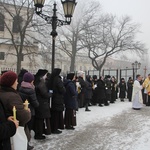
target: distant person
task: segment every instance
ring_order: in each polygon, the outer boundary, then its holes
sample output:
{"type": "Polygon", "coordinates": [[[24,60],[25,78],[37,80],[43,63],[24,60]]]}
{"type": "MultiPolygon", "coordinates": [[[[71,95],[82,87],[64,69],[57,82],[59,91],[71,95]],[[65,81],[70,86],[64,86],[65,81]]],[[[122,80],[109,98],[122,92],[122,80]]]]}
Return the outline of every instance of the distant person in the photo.
{"type": "Polygon", "coordinates": [[[133,80],[130,76],[127,83],[127,97],[129,101],[130,103],[131,101],[133,88],[133,80]]]}
{"type": "Polygon", "coordinates": [[[119,90],[120,88],[119,93],[119,97],[122,102],[124,102],[124,100],[126,96],[126,83],[124,78],[121,78],[119,85],[119,90]]]}
{"type": "Polygon", "coordinates": [[[144,80],[143,85],[143,86],[145,89],[145,100],[144,98],[146,105],[146,106],[150,106],[150,74],[148,74],[148,77],[144,80]]]}
{"type": "Polygon", "coordinates": [[[97,87],[95,88],[97,97],[97,100],[96,100],[100,107],[104,106],[101,104],[105,104],[103,105],[108,106],[109,104],[106,98],[106,92],[104,78],[105,77],[101,76],[100,77],[97,81],[97,87]]]}
{"type": "Polygon", "coordinates": [[[106,97],[107,101],[111,102],[111,93],[112,93],[111,89],[112,89],[111,77],[112,76],[108,75],[106,76],[104,82],[105,80],[105,85],[106,97]]]}
{"type": "Polygon", "coordinates": [[[93,95],[92,94],[91,104],[90,102],[89,106],[92,105],[96,105],[98,103],[97,100],[97,87],[96,89],[97,85],[97,79],[98,81],[97,76],[98,75],[93,75],[93,80],[92,85],[93,83],[92,87],[93,95]]]}
{"type": "Polygon", "coordinates": [[[114,103],[116,99],[116,88],[117,84],[114,76],[113,78],[112,76],[111,81],[111,99],[110,103],[114,103]]]}
{"type": "Polygon", "coordinates": [[[86,75],[86,82],[85,80],[86,85],[85,96],[85,111],[90,111],[92,110],[89,110],[88,105],[89,107],[90,100],[92,99],[93,91],[92,85],[93,87],[92,82],[92,77],[90,75],[86,75]]]}
{"type": "Polygon", "coordinates": [[[141,75],[138,74],[136,77],[136,81],[135,79],[133,86],[132,99],[132,108],[135,110],[140,110],[142,108],[143,104],[142,91],[141,91],[143,87],[142,86],[141,84],[140,86],[140,82],[142,78],[141,75]]]}
{"type": "Polygon", "coordinates": [[[86,83],[84,79],[84,77],[85,73],[83,71],[79,71],[78,74],[78,80],[81,87],[81,91],[78,96],[79,100],[78,98],[79,102],[78,101],[79,108],[83,108],[85,104],[85,97],[86,87],[86,83]]]}

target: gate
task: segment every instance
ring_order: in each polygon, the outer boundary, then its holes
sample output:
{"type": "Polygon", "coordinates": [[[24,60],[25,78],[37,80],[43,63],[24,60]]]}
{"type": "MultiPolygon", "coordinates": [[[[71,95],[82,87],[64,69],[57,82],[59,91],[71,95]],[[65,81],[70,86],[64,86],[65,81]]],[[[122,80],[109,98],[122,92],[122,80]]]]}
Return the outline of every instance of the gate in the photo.
{"type": "MultiPolygon", "coordinates": [[[[119,82],[121,78],[124,78],[127,83],[129,77],[133,77],[132,78],[134,81],[135,77],[134,69],[130,68],[126,68],[124,69],[103,69],[102,74],[102,76],[106,77],[105,76],[107,75],[114,76],[119,82]]],[[[88,75],[94,76],[92,75],[97,75],[98,79],[99,78],[100,74],[101,76],[100,71],[96,70],[89,70],[88,73],[88,75]]]]}
{"type": "Polygon", "coordinates": [[[124,78],[126,82],[128,81],[129,77],[132,77],[133,81],[135,77],[134,78],[135,74],[134,76],[134,70],[129,68],[125,68],[127,69],[120,69],[120,79],[123,78],[124,78]]]}
{"type": "Polygon", "coordinates": [[[102,75],[105,77],[107,75],[114,76],[118,81],[118,76],[119,78],[118,73],[118,69],[103,69],[103,71],[102,75]]]}
{"type": "Polygon", "coordinates": [[[98,79],[100,75],[100,71],[96,70],[88,70],[88,75],[94,76],[92,75],[97,75],[98,79]]]}

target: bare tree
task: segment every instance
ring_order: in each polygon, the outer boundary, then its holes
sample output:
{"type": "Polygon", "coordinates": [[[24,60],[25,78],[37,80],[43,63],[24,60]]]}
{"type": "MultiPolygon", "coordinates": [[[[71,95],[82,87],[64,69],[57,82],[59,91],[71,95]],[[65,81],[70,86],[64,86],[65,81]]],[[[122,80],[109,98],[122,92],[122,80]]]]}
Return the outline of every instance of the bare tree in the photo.
{"type": "Polygon", "coordinates": [[[39,34],[41,34],[41,36],[43,36],[42,32],[40,32],[40,26],[44,26],[45,24],[46,23],[40,24],[38,24],[38,20],[39,21],[34,13],[33,1],[31,0],[10,0],[12,1],[6,0],[0,0],[0,8],[1,8],[0,12],[4,17],[3,22],[4,20],[4,24],[7,34],[6,38],[5,36],[5,41],[1,42],[0,44],[7,44],[8,48],[6,53],[6,57],[9,56],[16,56],[16,63],[17,73],[19,72],[22,66],[22,61],[24,57],[24,56],[28,57],[29,62],[25,62],[31,67],[33,68],[38,65],[37,64],[35,57],[37,57],[39,53],[38,50],[38,44],[40,43],[43,44],[44,42],[42,43],[41,38],[39,38],[39,34]],[[37,29],[37,28],[38,25],[38,30],[34,30],[37,29]]]}
{"type": "Polygon", "coordinates": [[[136,40],[136,35],[138,32],[139,25],[132,23],[131,19],[127,16],[120,19],[118,19],[114,16],[107,14],[108,15],[104,14],[99,16],[99,19],[93,21],[92,23],[87,20],[87,21],[85,25],[84,31],[81,37],[82,44],[86,47],[89,58],[92,60],[92,64],[95,69],[101,71],[101,70],[105,63],[108,57],[117,54],[128,52],[132,53],[141,54],[146,50],[144,44],[136,40]]]}
{"type": "MultiPolygon", "coordinates": [[[[90,23],[93,19],[91,18],[96,18],[97,16],[97,11],[101,10],[100,9],[100,3],[95,1],[89,1],[86,6],[84,2],[83,5],[78,8],[75,9],[77,9],[75,14],[74,17],[73,22],[72,20],[71,26],[67,26],[67,27],[60,31],[59,42],[58,46],[60,50],[61,50],[70,57],[71,63],[70,67],[70,71],[74,71],[75,69],[76,56],[79,51],[84,49],[85,46],[80,42],[80,38],[83,33],[85,29],[85,26],[87,19],[90,23]]],[[[86,28],[89,28],[89,26],[86,26],[86,28]]]]}

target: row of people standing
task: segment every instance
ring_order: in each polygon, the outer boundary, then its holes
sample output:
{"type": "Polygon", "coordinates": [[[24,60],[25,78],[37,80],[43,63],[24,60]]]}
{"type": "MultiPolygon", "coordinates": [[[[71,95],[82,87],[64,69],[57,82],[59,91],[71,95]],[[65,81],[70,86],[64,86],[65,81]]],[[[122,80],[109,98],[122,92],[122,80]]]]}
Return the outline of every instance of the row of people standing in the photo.
{"type": "Polygon", "coordinates": [[[122,102],[123,102],[125,98],[129,98],[127,99],[131,102],[133,86],[133,80],[130,76],[127,82],[126,84],[124,77],[123,79],[122,77],[119,83],[115,77],[111,77],[110,75],[105,76],[105,78],[102,76],[98,79],[96,75],[93,76],[93,80],[91,76],[87,75],[84,81],[84,72],[80,72],[78,75],[77,80],[77,87],[81,89],[78,90],[79,96],[78,94],[78,99],[79,107],[81,108],[85,106],[86,107],[87,107],[86,100],[86,95],[87,97],[86,90],[89,95],[88,96],[89,99],[87,103],[90,103],[94,105],[99,104],[99,106],[103,106],[103,104],[108,107],[109,103],[114,103],[119,97],[122,102]]]}
{"type": "MultiPolygon", "coordinates": [[[[0,101],[4,109],[5,115],[8,117],[13,115],[13,106],[15,106],[17,111],[16,116],[17,120],[19,121],[19,125],[25,127],[26,134],[28,138],[29,143],[31,136],[29,131],[34,130],[35,134],[34,138],[40,140],[45,139],[45,135],[48,135],[52,133],[57,134],[63,132],[58,129],[64,129],[64,124],[66,129],[73,130],[76,123],[76,116],[77,94],[76,87],[73,81],[74,74],[68,74],[66,81],[69,84],[67,85],[64,84],[60,76],[61,69],[57,68],[53,70],[51,76],[46,69],[39,69],[35,76],[27,71],[23,70],[23,74],[21,71],[21,75],[17,76],[17,74],[11,71],[5,72],[0,78],[0,101]],[[24,105],[25,100],[28,100],[29,104],[29,109],[25,110],[24,105]],[[63,113],[65,107],[65,115],[64,117],[63,113]],[[70,99],[68,102],[68,97],[70,94],[70,99]],[[65,98],[65,106],[64,108],[64,100],[65,98]],[[74,100],[74,103],[71,102],[74,100]],[[16,82],[19,81],[19,85],[18,82],[16,82]]],[[[6,124],[10,124],[10,127],[14,125],[14,129],[10,133],[8,138],[14,134],[18,125],[12,118],[12,123],[8,123],[4,120],[0,120],[0,123],[6,122],[6,124]],[[16,128],[15,126],[16,123],[16,128]]],[[[0,147],[3,147],[4,141],[0,141],[0,147]]],[[[34,147],[28,146],[30,150],[34,147]]],[[[10,149],[10,142],[8,150],[10,149]]]]}

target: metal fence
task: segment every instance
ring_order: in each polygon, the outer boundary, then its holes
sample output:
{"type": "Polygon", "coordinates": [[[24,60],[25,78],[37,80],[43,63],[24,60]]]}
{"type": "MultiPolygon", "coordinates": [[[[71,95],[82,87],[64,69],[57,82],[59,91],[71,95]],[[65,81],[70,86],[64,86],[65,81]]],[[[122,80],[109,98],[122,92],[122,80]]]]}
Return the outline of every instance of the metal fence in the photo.
{"type": "Polygon", "coordinates": [[[101,74],[100,71],[96,70],[90,70],[88,71],[88,75],[94,76],[92,75],[97,75],[98,79],[100,75],[105,76],[107,75],[114,76],[118,81],[122,78],[126,79],[124,80],[127,81],[129,77],[133,77],[131,78],[135,79],[134,70],[131,68],[127,68],[123,69],[103,69],[101,74]]]}

